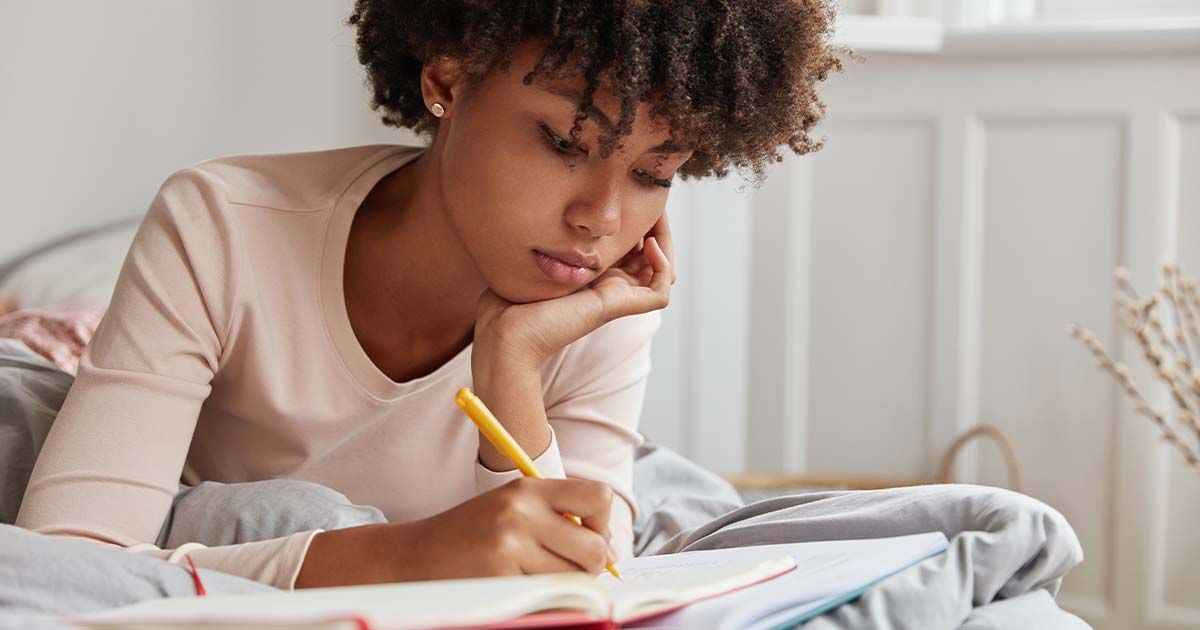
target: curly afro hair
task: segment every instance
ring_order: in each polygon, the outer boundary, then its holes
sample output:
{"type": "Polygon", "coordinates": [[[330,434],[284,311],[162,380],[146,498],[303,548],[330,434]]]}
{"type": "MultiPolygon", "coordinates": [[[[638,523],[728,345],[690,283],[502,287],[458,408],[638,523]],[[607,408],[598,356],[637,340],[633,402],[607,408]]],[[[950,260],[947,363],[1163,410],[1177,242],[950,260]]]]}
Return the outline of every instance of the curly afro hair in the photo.
{"type": "Polygon", "coordinates": [[[513,48],[533,39],[547,43],[538,62],[522,81],[528,86],[537,78],[582,77],[586,82],[570,136],[577,140],[600,80],[621,103],[615,127],[599,137],[601,155],[607,157],[630,131],[638,102],[651,102],[651,116],[668,122],[672,141],[695,151],[678,172],[682,178],[726,175],[732,167],[762,183],[767,163],[784,159],[777,149],[785,144],[798,155],[817,150],[822,144],[809,133],[825,112],[816,85],[842,66],[829,40],[833,27],[834,9],[821,0],[363,0],[358,0],[347,22],[357,29],[358,60],[365,66],[373,96],[372,109],[381,110],[384,123],[432,136],[438,120],[426,110],[418,79],[425,62],[444,56],[461,60],[469,81],[478,81],[494,67],[509,70],[513,48]]]}

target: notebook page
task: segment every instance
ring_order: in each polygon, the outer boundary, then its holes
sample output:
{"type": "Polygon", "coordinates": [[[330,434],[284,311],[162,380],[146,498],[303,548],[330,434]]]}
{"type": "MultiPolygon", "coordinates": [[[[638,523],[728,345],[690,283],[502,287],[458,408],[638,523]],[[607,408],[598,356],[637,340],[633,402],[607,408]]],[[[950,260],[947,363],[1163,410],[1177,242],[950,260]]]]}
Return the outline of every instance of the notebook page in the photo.
{"type": "Polygon", "coordinates": [[[760,585],[689,606],[664,616],[630,625],[635,628],[660,629],[710,628],[716,630],[735,628],[740,630],[774,628],[817,614],[874,583],[944,550],[947,545],[946,537],[939,532],[879,539],[813,542],[695,552],[699,554],[728,554],[731,558],[750,553],[773,554],[782,551],[791,555],[797,563],[796,570],[760,585]]]}
{"type": "Polygon", "coordinates": [[[667,556],[641,559],[635,558],[618,564],[624,580],[619,581],[607,574],[603,574],[595,580],[604,590],[612,606],[612,618],[619,622],[673,608],[682,604],[724,593],[769,579],[795,569],[795,561],[788,554],[776,553],[745,558],[696,558],[685,555],[667,556]]]}
{"type": "Polygon", "coordinates": [[[289,592],[160,599],[70,619],[73,623],[94,628],[146,621],[164,624],[181,624],[189,622],[234,623],[246,628],[283,623],[299,623],[354,616],[366,619],[372,626],[397,630],[435,626],[466,626],[487,624],[550,608],[570,608],[605,618],[609,604],[591,576],[580,573],[458,580],[310,589],[289,592]]]}

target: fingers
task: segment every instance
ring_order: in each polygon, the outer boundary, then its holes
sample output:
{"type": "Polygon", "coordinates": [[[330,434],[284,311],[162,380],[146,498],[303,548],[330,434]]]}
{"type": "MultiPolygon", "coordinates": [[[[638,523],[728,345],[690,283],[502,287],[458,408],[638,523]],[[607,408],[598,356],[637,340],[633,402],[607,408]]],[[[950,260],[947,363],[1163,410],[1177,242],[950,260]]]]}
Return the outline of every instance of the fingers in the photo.
{"type": "Polygon", "coordinates": [[[665,254],[671,268],[671,284],[675,284],[677,277],[675,270],[674,245],[666,212],[664,211],[655,225],[651,232],[660,246],[660,248],[665,254]]]}
{"type": "Polygon", "coordinates": [[[544,548],[554,559],[538,560],[552,567],[559,566],[555,559],[565,561],[570,568],[556,570],[583,571],[594,574],[603,570],[610,557],[607,538],[599,533],[578,525],[567,519],[548,514],[546,518],[537,524],[539,539],[544,548]]]}
{"type": "MultiPolygon", "coordinates": [[[[554,573],[584,571],[593,572],[588,569],[548,547],[542,546],[528,552],[520,559],[519,564],[521,572],[527,574],[554,573]]],[[[581,527],[572,526],[576,529],[586,533],[581,527]]]]}
{"type": "MultiPolygon", "coordinates": [[[[607,538],[609,531],[608,523],[613,491],[607,484],[595,481],[582,479],[553,479],[542,485],[544,498],[553,510],[559,514],[568,513],[579,516],[584,526],[607,538]]],[[[566,523],[572,525],[567,519],[561,519],[566,523]]]]}
{"type": "Polygon", "coordinates": [[[643,313],[664,308],[668,305],[671,286],[671,263],[655,237],[647,237],[644,241],[643,257],[647,263],[639,269],[624,269],[610,268],[593,287],[602,295],[600,302],[605,314],[602,320],[607,321],[621,317],[643,313]],[[621,278],[623,282],[604,284],[605,278],[621,278]]]}
{"type": "Polygon", "coordinates": [[[650,237],[647,241],[646,256],[654,273],[651,278],[650,288],[657,293],[664,292],[669,296],[669,286],[674,283],[673,262],[663,248],[657,237],[650,237]]]}
{"type": "Polygon", "coordinates": [[[671,261],[662,248],[657,237],[647,237],[644,251],[645,257],[649,264],[648,279],[643,275],[639,278],[644,284],[639,292],[636,306],[630,309],[630,314],[650,311],[664,308],[668,306],[673,275],[673,267],[671,261]]]}
{"type": "Polygon", "coordinates": [[[607,543],[610,539],[609,518],[613,492],[607,484],[583,479],[550,479],[534,481],[530,485],[542,498],[545,508],[530,516],[536,536],[543,550],[530,552],[520,563],[524,572],[583,571],[595,574],[601,571],[607,562],[614,560],[607,543]],[[564,517],[566,513],[577,516],[582,526],[571,519],[564,517]]]}

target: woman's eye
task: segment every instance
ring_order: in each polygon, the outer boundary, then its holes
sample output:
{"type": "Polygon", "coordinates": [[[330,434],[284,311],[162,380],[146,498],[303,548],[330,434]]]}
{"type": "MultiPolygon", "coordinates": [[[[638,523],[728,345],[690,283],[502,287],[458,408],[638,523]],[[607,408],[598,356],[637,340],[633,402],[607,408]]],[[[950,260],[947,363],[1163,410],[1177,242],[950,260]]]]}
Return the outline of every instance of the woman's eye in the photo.
{"type": "Polygon", "coordinates": [[[635,174],[648,186],[653,187],[670,188],[672,184],[672,179],[659,179],[640,169],[636,169],[635,174]]]}
{"type": "Polygon", "coordinates": [[[544,124],[540,124],[543,135],[545,139],[552,149],[560,153],[567,155],[572,155],[580,153],[586,154],[579,145],[566,140],[560,136],[544,124]]]}
{"type": "MultiPolygon", "coordinates": [[[[544,138],[551,149],[564,156],[587,155],[586,148],[577,143],[566,140],[543,123],[538,123],[544,138]]],[[[670,188],[672,184],[671,178],[663,179],[657,178],[642,169],[635,169],[634,174],[643,185],[654,188],[670,188]]]]}

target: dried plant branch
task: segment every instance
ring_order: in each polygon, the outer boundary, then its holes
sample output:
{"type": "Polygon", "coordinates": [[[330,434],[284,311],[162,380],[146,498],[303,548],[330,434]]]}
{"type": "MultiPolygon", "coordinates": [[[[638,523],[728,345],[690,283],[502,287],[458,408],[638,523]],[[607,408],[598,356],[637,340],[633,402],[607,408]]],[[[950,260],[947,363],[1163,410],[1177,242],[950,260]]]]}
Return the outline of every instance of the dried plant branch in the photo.
{"type": "Polygon", "coordinates": [[[1191,374],[1194,363],[1193,353],[1187,333],[1186,321],[1183,315],[1183,310],[1180,306],[1181,295],[1180,280],[1180,273],[1178,267],[1172,264],[1166,264],[1164,268],[1164,278],[1163,293],[1170,304],[1175,323],[1175,338],[1178,349],[1178,364],[1185,369],[1185,374],[1191,374]]]}
{"type": "Polygon", "coordinates": [[[1195,280],[1189,276],[1185,274],[1183,280],[1183,288],[1186,298],[1187,309],[1190,313],[1190,332],[1195,339],[1200,343],[1200,324],[1197,323],[1200,318],[1200,291],[1195,280]]]}
{"type": "MultiPolygon", "coordinates": [[[[1179,347],[1174,339],[1167,332],[1163,324],[1162,318],[1156,313],[1151,313],[1146,319],[1147,323],[1156,336],[1161,347],[1169,349],[1173,355],[1180,355],[1179,347]]],[[[1181,360],[1190,364],[1189,359],[1185,356],[1181,360]]]]}
{"type": "MultiPolygon", "coordinates": [[[[1186,321],[1180,326],[1185,329],[1185,334],[1189,337],[1195,346],[1196,350],[1200,353],[1200,292],[1197,288],[1196,282],[1190,276],[1180,273],[1180,280],[1181,306],[1186,321]]],[[[1200,368],[1194,361],[1190,374],[1190,386],[1195,396],[1200,397],[1200,368]]]]}
{"type": "Polygon", "coordinates": [[[1152,326],[1139,321],[1134,325],[1128,326],[1143,349],[1143,354],[1155,369],[1156,373],[1160,379],[1169,386],[1173,397],[1181,409],[1200,413],[1193,402],[1184,394],[1177,381],[1177,373],[1171,366],[1171,362],[1165,358],[1164,350],[1176,352],[1169,342],[1165,347],[1156,345],[1151,334],[1152,326]]]}
{"type": "Polygon", "coordinates": [[[1118,287],[1130,295],[1135,299],[1140,299],[1136,288],[1132,285],[1131,276],[1127,269],[1123,267],[1117,267],[1114,274],[1117,281],[1118,287]]]}
{"type": "MultiPolygon", "coordinates": [[[[1153,311],[1158,306],[1171,303],[1172,298],[1164,287],[1145,299],[1137,300],[1138,293],[1129,281],[1128,271],[1118,267],[1116,276],[1120,289],[1117,300],[1119,307],[1125,311],[1121,321],[1132,332],[1142,348],[1146,358],[1155,369],[1160,379],[1167,383],[1176,402],[1182,410],[1200,415],[1200,399],[1193,399],[1193,389],[1187,381],[1192,371],[1190,360],[1183,358],[1185,350],[1180,348],[1164,328],[1161,316],[1153,311]],[[1174,369],[1175,364],[1186,364],[1182,376],[1174,369]],[[1132,300],[1121,297],[1122,293],[1133,296],[1132,300]],[[1173,362],[1165,357],[1169,354],[1177,359],[1173,362]]],[[[1169,276],[1171,267],[1164,265],[1164,274],[1169,276]]]]}
{"type": "Polygon", "coordinates": [[[1182,373],[1173,386],[1182,390],[1181,395],[1192,404],[1186,410],[1191,413],[1184,420],[1194,420],[1200,413],[1200,374],[1196,367],[1196,357],[1200,357],[1200,334],[1196,334],[1197,325],[1196,320],[1197,316],[1186,294],[1186,283],[1191,278],[1185,278],[1179,267],[1173,264],[1164,265],[1164,290],[1171,302],[1175,322],[1175,338],[1181,352],[1176,361],[1182,373]]]}
{"type": "Polygon", "coordinates": [[[1193,447],[1168,423],[1163,413],[1152,408],[1130,376],[1127,366],[1112,359],[1092,331],[1073,322],[1069,329],[1072,336],[1081,340],[1086,345],[1102,368],[1112,374],[1126,393],[1135,402],[1135,410],[1155,423],[1163,434],[1166,441],[1174,445],[1180,450],[1188,464],[1200,470],[1200,448],[1193,447]]]}
{"type": "Polygon", "coordinates": [[[1180,419],[1186,424],[1190,425],[1191,430],[1195,431],[1200,436],[1200,417],[1187,411],[1182,411],[1180,414],[1180,419]]]}
{"type": "Polygon", "coordinates": [[[1152,421],[1158,428],[1164,440],[1176,447],[1189,465],[1200,471],[1200,364],[1200,293],[1194,280],[1171,263],[1163,266],[1163,283],[1157,290],[1144,297],[1133,287],[1128,270],[1118,267],[1115,274],[1118,290],[1115,295],[1118,319],[1122,326],[1131,332],[1148,363],[1153,367],[1156,377],[1170,390],[1179,426],[1169,420],[1167,413],[1153,408],[1131,377],[1128,367],[1110,356],[1092,331],[1073,323],[1069,333],[1083,342],[1102,369],[1113,375],[1124,392],[1135,404],[1136,412],[1152,421]],[[1164,311],[1171,319],[1163,318],[1164,311]]]}

